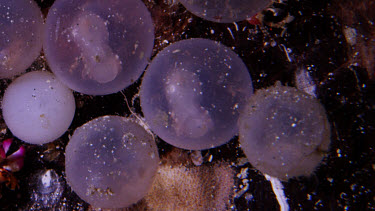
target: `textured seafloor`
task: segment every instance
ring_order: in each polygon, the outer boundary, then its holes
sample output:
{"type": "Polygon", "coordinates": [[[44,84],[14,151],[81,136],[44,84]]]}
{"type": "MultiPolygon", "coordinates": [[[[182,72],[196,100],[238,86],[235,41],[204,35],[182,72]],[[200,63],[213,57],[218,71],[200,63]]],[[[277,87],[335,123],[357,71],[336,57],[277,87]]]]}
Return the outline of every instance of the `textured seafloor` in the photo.
{"type": "MultiPolygon", "coordinates": [[[[197,37],[216,40],[232,48],[246,64],[250,72],[255,90],[273,85],[277,80],[290,86],[296,86],[295,75],[301,71],[307,71],[316,87],[316,94],[326,109],[332,129],[331,148],[322,164],[312,176],[293,179],[283,183],[290,210],[375,210],[375,141],[374,137],[375,83],[375,13],[372,9],[375,3],[369,0],[339,1],[288,0],[283,3],[275,3],[265,14],[258,26],[245,21],[234,24],[221,24],[205,21],[192,15],[179,4],[171,0],[143,0],[151,13],[155,26],[156,37],[153,56],[169,44],[182,39],[197,37]]],[[[176,149],[160,140],[156,141],[163,161],[159,175],[165,175],[157,180],[159,185],[171,178],[184,183],[180,189],[169,189],[165,192],[169,197],[163,201],[151,196],[141,202],[133,210],[142,210],[152,206],[158,208],[158,203],[180,203],[181,207],[193,211],[194,202],[201,204],[202,211],[214,207],[235,210],[278,210],[279,206],[270,184],[261,173],[256,170],[248,163],[243,164],[244,156],[236,138],[225,145],[214,149],[203,150],[203,167],[199,168],[194,166],[191,161],[193,153],[176,149]],[[217,191],[206,192],[215,185],[217,191]],[[181,190],[190,190],[189,194],[181,194],[181,190]],[[165,166],[175,166],[172,171],[165,166]],[[221,200],[230,200],[228,204],[222,202],[221,200]],[[183,204],[183,197],[189,202],[183,204]],[[205,193],[213,195],[208,197],[205,193]]],[[[113,114],[127,116],[131,114],[124,97],[126,98],[133,112],[142,115],[137,96],[140,80],[136,82],[121,93],[104,96],[91,96],[75,93],[77,109],[73,122],[66,134],[52,143],[41,146],[29,145],[17,140],[10,150],[14,150],[21,144],[26,145],[25,167],[14,175],[19,179],[20,188],[14,191],[1,187],[0,210],[86,210],[91,208],[74,194],[64,180],[64,150],[70,136],[77,127],[96,117],[113,114]],[[40,178],[42,174],[53,179],[50,187],[40,183],[40,178]]],[[[29,70],[49,69],[42,55],[33,64],[29,70]]],[[[45,15],[54,0],[36,0],[45,15]]],[[[7,131],[4,122],[0,119],[1,138],[11,137],[11,133],[7,131]]],[[[1,96],[11,80],[0,80],[1,96]]],[[[160,185],[151,192],[160,195],[160,189],[160,185]]]]}

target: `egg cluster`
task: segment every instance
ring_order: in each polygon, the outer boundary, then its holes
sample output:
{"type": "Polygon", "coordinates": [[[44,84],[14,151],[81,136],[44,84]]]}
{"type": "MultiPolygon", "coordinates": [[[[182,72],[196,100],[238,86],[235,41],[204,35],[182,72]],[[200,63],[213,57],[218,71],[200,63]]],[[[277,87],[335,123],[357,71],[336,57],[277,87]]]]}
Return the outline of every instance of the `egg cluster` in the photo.
{"type": "MultiPolygon", "coordinates": [[[[119,116],[103,116],[90,121],[75,130],[66,148],[65,163],[67,182],[81,198],[95,207],[110,208],[127,207],[143,198],[150,188],[158,168],[159,158],[153,133],[168,143],[179,148],[191,150],[203,150],[223,145],[238,133],[241,146],[251,163],[262,172],[284,179],[311,174],[322,159],[323,153],[318,152],[328,150],[330,138],[330,127],[323,107],[318,100],[294,88],[278,85],[253,93],[252,81],[247,68],[238,55],[229,48],[219,43],[207,39],[195,38],[173,43],[157,54],[150,63],[143,78],[140,93],[141,106],[144,114],[144,123],[151,129],[151,133],[137,121],[119,116]]],[[[105,1],[83,0],[57,0],[50,9],[44,26],[40,10],[33,1],[19,0],[17,5],[7,0],[0,0],[0,10],[17,23],[6,21],[6,15],[0,16],[0,21],[7,32],[0,34],[0,78],[10,78],[24,71],[40,53],[42,42],[46,59],[53,73],[36,71],[24,74],[10,84],[3,97],[2,110],[5,122],[13,135],[26,142],[34,144],[44,144],[55,140],[65,133],[73,120],[75,109],[74,97],[71,90],[90,95],[107,95],[123,90],[139,78],[148,64],[154,45],[154,31],[151,16],[146,7],[140,0],[105,1]],[[20,55],[30,54],[27,59],[20,55]]],[[[270,1],[226,1],[222,0],[208,1],[180,1],[190,11],[200,17],[214,22],[231,22],[243,20],[252,16],[267,5],[270,1]]]]}

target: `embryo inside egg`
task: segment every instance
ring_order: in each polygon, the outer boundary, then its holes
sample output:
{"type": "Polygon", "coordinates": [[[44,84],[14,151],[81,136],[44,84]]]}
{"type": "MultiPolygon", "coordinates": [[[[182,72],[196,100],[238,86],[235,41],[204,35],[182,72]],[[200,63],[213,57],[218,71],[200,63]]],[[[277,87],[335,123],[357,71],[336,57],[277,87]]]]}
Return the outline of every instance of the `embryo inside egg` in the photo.
{"type": "Polygon", "coordinates": [[[228,48],[221,44],[207,39],[190,39],[177,42],[164,49],[154,58],[143,79],[140,94],[142,109],[147,123],[156,134],[168,143],[180,148],[200,150],[215,147],[223,144],[230,140],[238,131],[236,124],[240,110],[243,109],[247,97],[252,95],[252,82],[246,66],[236,54],[228,48]]]}
{"type": "Polygon", "coordinates": [[[128,0],[118,1],[114,0],[104,1],[100,1],[86,0],[82,1],[64,0],[56,0],[49,12],[46,21],[44,48],[47,60],[52,71],[66,84],[72,89],[85,94],[98,95],[103,95],[118,92],[133,83],[139,77],[146,66],[147,60],[151,55],[154,38],[154,33],[152,20],[149,12],[141,0],[128,0]]]}
{"type": "Polygon", "coordinates": [[[107,23],[98,15],[90,13],[82,12],[72,24],[72,34],[75,42],[82,53],[82,58],[84,65],[84,69],[81,77],[91,79],[100,83],[106,83],[114,80],[121,69],[121,62],[118,55],[113,53],[113,52],[109,45],[109,35],[107,25],[107,23]]]}

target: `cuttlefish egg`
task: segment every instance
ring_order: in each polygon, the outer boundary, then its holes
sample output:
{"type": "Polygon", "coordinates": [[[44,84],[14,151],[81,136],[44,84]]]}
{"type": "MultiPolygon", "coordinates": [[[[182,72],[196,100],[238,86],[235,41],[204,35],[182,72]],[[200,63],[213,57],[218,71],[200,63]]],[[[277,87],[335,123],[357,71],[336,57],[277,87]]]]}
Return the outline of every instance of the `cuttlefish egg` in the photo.
{"type": "Polygon", "coordinates": [[[103,208],[122,208],[127,207],[143,198],[147,193],[150,188],[157,170],[159,162],[159,157],[157,147],[152,135],[149,134],[146,130],[133,120],[118,116],[103,116],[88,122],[76,129],[66,148],[65,160],[66,178],[73,191],[81,198],[94,207],[103,208]]]}
{"type": "Polygon", "coordinates": [[[179,0],[186,8],[188,10],[194,14],[204,19],[211,21],[223,23],[230,23],[244,20],[251,17],[255,15],[267,6],[272,1],[268,0],[179,0]]]}
{"type": "Polygon", "coordinates": [[[32,144],[44,144],[55,140],[65,133],[69,127],[73,119],[75,112],[75,101],[72,91],[62,83],[51,73],[43,71],[35,71],[24,74],[13,81],[5,91],[2,103],[2,112],[6,124],[15,137],[32,144]]]}
{"type": "Polygon", "coordinates": [[[185,149],[198,150],[206,149],[222,145],[228,141],[238,132],[237,121],[240,110],[244,108],[247,97],[253,93],[251,78],[245,65],[239,57],[229,48],[219,43],[206,39],[190,39],[177,42],[167,47],[154,58],[147,70],[143,79],[140,92],[141,104],[145,119],[152,131],[165,141],[177,147],[185,149]]]}
{"type": "Polygon", "coordinates": [[[239,139],[242,148],[250,163],[256,168],[262,172],[278,178],[284,180],[294,177],[303,176],[308,176],[314,171],[321,161],[330,144],[330,125],[328,121],[325,109],[317,99],[310,95],[291,87],[283,86],[278,82],[276,85],[267,89],[258,90],[251,98],[239,119],[239,139]]]}
{"type": "Polygon", "coordinates": [[[25,71],[32,63],[40,53],[42,47],[43,33],[43,17],[40,9],[34,1],[26,0],[19,0],[15,1],[7,0],[0,0],[0,78],[10,78],[25,71]]]}
{"type": "Polygon", "coordinates": [[[46,24],[44,44],[44,49],[47,61],[52,70],[60,80],[73,90],[86,94],[97,95],[104,95],[117,92],[125,88],[137,80],[144,70],[147,64],[152,52],[154,37],[153,23],[149,12],[141,0],[110,0],[106,1],[84,0],[77,1],[73,0],[56,0],[49,12],[46,20],[46,24]]]}

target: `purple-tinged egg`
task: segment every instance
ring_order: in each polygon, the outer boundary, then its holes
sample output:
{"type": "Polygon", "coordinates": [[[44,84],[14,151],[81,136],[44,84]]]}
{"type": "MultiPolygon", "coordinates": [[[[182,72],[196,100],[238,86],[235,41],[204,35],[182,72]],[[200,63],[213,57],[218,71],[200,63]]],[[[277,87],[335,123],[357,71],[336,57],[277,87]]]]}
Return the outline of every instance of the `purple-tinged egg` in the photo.
{"type": "Polygon", "coordinates": [[[120,208],[127,207],[143,198],[147,193],[150,188],[157,170],[159,162],[157,147],[152,135],[137,123],[133,120],[118,116],[103,116],[88,122],[76,129],[67,146],[65,157],[66,178],[73,191],[81,198],[94,207],[105,208],[120,208]]]}
{"type": "Polygon", "coordinates": [[[222,23],[230,23],[244,20],[251,17],[255,15],[267,6],[272,1],[268,0],[179,0],[186,8],[188,10],[197,16],[210,21],[222,23]]]}
{"type": "Polygon", "coordinates": [[[258,90],[251,98],[239,119],[239,140],[242,148],[249,161],[252,165],[263,173],[276,177],[282,180],[288,180],[289,178],[301,176],[308,176],[314,171],[321,161],[329,147],[330,141],[330,125],[328,121],[325,109],[317,99],[310,95],[291,87],[282,86],[279,81],[276,85],[267,89],[258,90]]]}
{"type": "Polygon", "coordinates": [[[43,16],[38,6],[34,1],[26,0],[0,0],[0,78],[10,78],[25,71],[39,55],[42,47],[43,33],[43,16]]]}
{"type": "Polygon", "coordinates": [[[251,78],[245,65],[235,53],[227,47],[219,43],[206,39],[190,39],[177,42],[167,47],[154,58],[147,70],[143,79],[140,92],[141,104],[146,123],[150,126],[151,130],[165,141],[179,148],[195,150],[207,149],[222,145],[231,139],[238,132],[237,121],[239,113],[244,107],[246,100],[253,93],[251,78]]]}
{"type": "Polygon", "coordinates": [[[35,71],[24,74],[16,79],[9,85],[5,91],[2,103],[2,113],[6,124],[14,136],[28,143],[35,144],[43,144],[54,141],[66,132],[72,122],[75,112],[75,100],[72,91],[57,79],[52,73],[43,71],[35,71]]]}
{"type": "Polygon", "coordinates": [[[124,0],[120,1],[114,0],[103,1],[85,0],[76,1],[74,0],[57,0],[49,11],[46,22],[44,49],[48,63],[54,73],[69,87],[74,90],[85,94],[98,95],[103,95],[118,92],[131,84],[138,79],[146,66],[151,55],[154,41],[154,33],[152,20],[149,12],[141,0],[124,0]]]}

